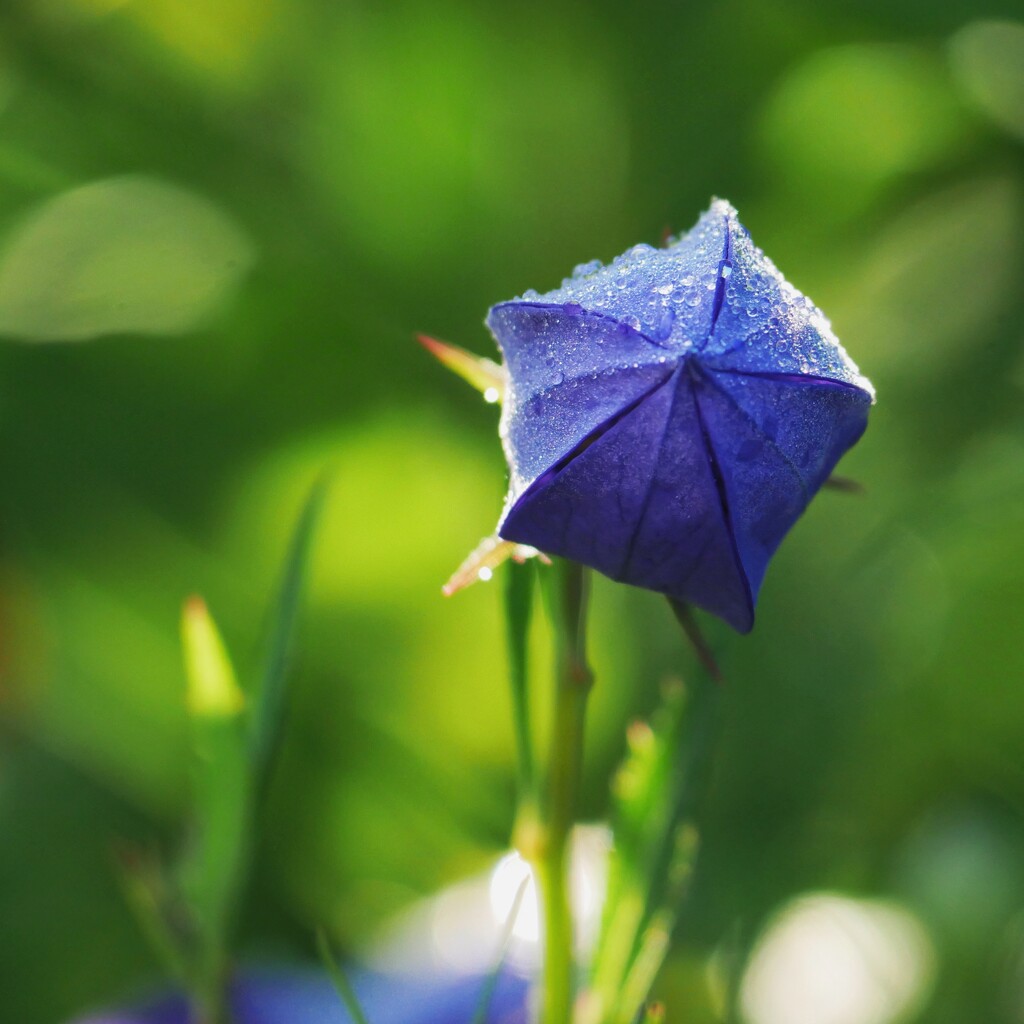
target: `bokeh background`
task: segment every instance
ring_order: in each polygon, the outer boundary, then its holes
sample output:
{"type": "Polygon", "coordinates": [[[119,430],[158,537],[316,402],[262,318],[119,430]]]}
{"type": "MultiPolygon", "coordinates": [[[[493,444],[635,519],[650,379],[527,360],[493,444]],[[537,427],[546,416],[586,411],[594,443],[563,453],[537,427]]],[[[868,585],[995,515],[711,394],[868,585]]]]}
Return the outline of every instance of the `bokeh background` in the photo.
{"type": "MultiPolygon", "coordinates": [[[[410,902],[488,866],[506,847],[513,810],[512,750],[497,588],[482,585],[444,602],[438,586],[496,520],[504,483],[493,408],[429,360],[411,338],[420,329],[492,355],[482,318],[489,305],[528,288],[553,288],[574,265],[689,226],[715,193],[731,199],[758,243],[825,311],[880,395],[867,436],[841,467],[867,487],[860,497],[823,492],[783,546],[765,582],[756,632],[744,639],[706,622],[728,678],[721,749],[696,891],[660,988],[676,1021],[716,1021],[715,970],[737,929],[752,942],[771,921],[789,937],[756,953],[743,1003],[753,1024],[1024,1021],[1024,205],[1024,14],[1015,2],[869,0],[855,5],[737,0],[708,4],[369,2],[362,0],[7,0],[0,9],[0,1021],[45,1024],[122,997],[159,974],[121,898],[110,858],[115,841],[173,842],[186,808],[188,756],[177,616],[186,594],[205,595],[243,669],[253,662],[289,529],[311,480],[328,465],[336,477],[316,551],[287,739],[266,815],[240,942],[252,954],[303,957],[320,922],[353,952],[410,902]],[[861,984],[856,968],[815,967],[827,933],[868,949],[891,1000],[844,996],[845,1018],[800,1011],[791,994],[861,984]]],[[[586,814],[599,818],[627,719],[650,710],[661,681],[697,671],[662,600],[601,582],[595,592],[594,659],[597,671],[586,814]]]]}

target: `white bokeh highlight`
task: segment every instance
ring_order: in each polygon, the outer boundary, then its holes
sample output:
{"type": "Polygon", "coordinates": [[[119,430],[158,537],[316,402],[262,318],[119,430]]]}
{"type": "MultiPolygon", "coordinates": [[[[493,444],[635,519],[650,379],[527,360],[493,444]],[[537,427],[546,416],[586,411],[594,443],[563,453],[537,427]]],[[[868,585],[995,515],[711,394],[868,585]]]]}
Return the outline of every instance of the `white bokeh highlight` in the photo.
{"type": "Polygon", "coordinates": [[[747,1024],[895,1024],[905,1018],[926,999],[934,975],[935,959],[933,947],[923,926],[909,911],[893,903],[854,899],[828,893],[803,895],[784,908],[769,924],[756,946],[742,983],[741,1004],[747,1024]]]}
{"type": "MultiPolygon", "coordinates": [[[[522,884],[527,884],[512,926],[507,961],[513,967],[526,972],[535,970],[541,962],[541,929],[537,890],[529,864],[516,852],[511,851],[500,858],[487,872],[453,885],[437,895],[414,905],[389,927],[368,952],[371,966],[408,973],[429,972],[439,970],[473,973],[489,970],[496,961],[522,884]]],[[[577,954],[582,958],[591,950],[598,934],[606,885],[610,836],[605,826],[587,825],[574,829],[571,858],[570,888],[577,928],[576,939],[577,954]]]]}

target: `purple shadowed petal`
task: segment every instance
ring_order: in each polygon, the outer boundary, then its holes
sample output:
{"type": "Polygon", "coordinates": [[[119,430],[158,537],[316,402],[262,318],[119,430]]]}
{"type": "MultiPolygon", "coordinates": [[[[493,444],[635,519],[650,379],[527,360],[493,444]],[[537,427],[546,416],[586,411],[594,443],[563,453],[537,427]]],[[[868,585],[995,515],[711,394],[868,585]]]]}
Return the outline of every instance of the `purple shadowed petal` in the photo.
{"type": "Polygon", "coordinates": [[[614,579],[655,590],[714,612],[743,633],[752,627],[755,601],[770,557],[842,455],[863,433],[874,394],[813,304],[789,285],[750,239],[730,204],[717,199],[691,232],[664,251],[638,245],[609,266],[582,267],[556,291],[494,306],[487,321],[505,356],[510,384],[501,427],[512,483],[498,532],[502,537],[588,564],[614,579]]]}
{"type": "MultiPolygon", "coordinates": [[[[485,983],[484,977],[458,976],[443,978],[414,978],[364,974],[355,976],[353,984],[370,1024],[472,1024],[485,983]]],[[[329,979],[320,970],[274,970],[248,972],[232,985],[230,1000],[233,1024],[351,1024],[351,1019],[329,979]]],[[[169,997],[144,1008],[78,1019],[74,1024],[192,1024],[186,1002],[179,997],[169,997]]],[[[499,981],[486,1018],[488,1024],[526,1024],[527,983],[517,976],[505,975],[499,981]]]]}
{"type": "Polygon", "coordinates": [[[708,608],[742,630],[750,627],[752,604],[746,580],[734,552],[707,451],[690,375],[682,369],[576,458],[549,477],[542,478],[513,506],[501,527],[503,534],[535,538],[524,541],[592,566],[616,580],[655,589],[708,608]]]}
{"type": "Polygon", "coordinates": [[[870,397],[858,387],[791,377],[757,378],[706,370],[702,378],[705,386],[698,388],[698,400],[721,474],[733,536],[755,602],[770,557],[843,454],[857,441],[865,429],[870,397]]]}

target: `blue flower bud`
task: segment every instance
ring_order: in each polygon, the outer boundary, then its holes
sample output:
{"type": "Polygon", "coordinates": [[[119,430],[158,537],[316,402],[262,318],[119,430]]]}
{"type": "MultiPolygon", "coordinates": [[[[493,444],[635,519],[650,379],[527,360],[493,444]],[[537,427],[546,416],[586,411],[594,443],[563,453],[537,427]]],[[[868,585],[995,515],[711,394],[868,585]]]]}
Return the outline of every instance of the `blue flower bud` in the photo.
{"type": "Polygon", "coordinates": [[[754,244],[729,203],[716,199],[691,231],[662,250],[639,244],[607,265],[583,264],[559,288],[544,295],[533,293],[492,307],[486,320],[505,356],[507,379],[501,433],[510,469],[510,489],[498,532],[502,538],[587,564],[616,580],[658,591],[716,614],[742,633],[752,628],[757,595],[771,555],[841,457],[862,435],[875,392],[839,344],[822,312],[788,283],[754,244]]]}

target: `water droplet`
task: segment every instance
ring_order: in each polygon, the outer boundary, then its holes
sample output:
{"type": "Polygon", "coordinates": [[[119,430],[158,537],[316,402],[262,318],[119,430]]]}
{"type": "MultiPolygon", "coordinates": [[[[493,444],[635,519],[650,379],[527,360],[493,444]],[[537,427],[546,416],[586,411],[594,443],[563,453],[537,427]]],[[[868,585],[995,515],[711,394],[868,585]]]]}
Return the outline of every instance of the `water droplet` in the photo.
{"type": "Polygon", "coordinates": [[[659,294],[666,296],[671,294],[675,286],[673,283],[670,282],[659,286],[654,290],[659,294]]]}
{"type": "Polygon", "coordinates": [[[595,259],[588,262],[577,265],[572,272],[572,278],[577,279],[591,275],[601,269],[603,265],[600,260],[595,259]]]}
{"type": "Polygon", "coordinates": [[[655,340],[661,341],[666,339],[670,336],[675,319],[675,315],[672,309],[666,309],[660,320],[657,328],[655,332],[655,340]]]}
{"type": "Polygon", "coordinates": [[[489,387],[484,391],[483,396],[486,403],[493,404],[499,401],[500,397],[500,393],[498,389],[494,387],[489,387]]]}

